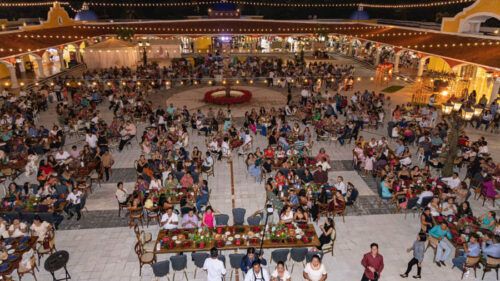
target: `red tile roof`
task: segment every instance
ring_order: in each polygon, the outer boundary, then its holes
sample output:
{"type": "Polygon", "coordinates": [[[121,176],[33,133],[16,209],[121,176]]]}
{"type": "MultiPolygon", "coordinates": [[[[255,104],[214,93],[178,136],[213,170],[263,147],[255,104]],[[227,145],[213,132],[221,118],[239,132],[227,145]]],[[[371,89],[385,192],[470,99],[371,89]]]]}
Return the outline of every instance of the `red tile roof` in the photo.
{"type": "Polygon", "coordinates": [[[202,19],[198,20],[156,21],[121,23],[90,23],[67,27],[30,31],[25,31],[10,33],[0,33],[0,57],[8,57],[23,53],[83,40],[89,37],[104,35],[115,35],[120,28],[133,28],[136,35],[146,34],[157,35],[199,35],[222,34],[266,34],[287,35],[291,34],[304,35],[318,33],[333,33],[353,36],[358,38],[405,48],[467,62],[474,63],[494,68],[500,68],[500,41],[488,38],[447,34],[431,31],[410,29],[361,23],[344,23],[296,21],[255,20],[243,19],[202,19]]]}

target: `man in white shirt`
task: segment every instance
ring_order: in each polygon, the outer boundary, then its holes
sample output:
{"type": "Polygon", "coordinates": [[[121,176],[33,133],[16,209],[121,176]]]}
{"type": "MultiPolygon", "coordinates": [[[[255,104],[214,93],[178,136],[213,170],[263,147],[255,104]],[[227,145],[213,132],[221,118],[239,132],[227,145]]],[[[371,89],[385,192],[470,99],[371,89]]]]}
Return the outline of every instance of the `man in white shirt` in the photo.
{"type": "Polygon", "coordinates": [[[252,269],[249,270],[245,276],[244,281],[266,281],[270,280],[270,276],[267,270],[261,266],[260,262],[259,260],[255,260],[252,264],[252,269]]]}
{"type": "Polygon", "coordinates": [[[177,214],[173,213],[173,209],[172,208],[168,208],[162,216],[161,219],[160,226],[165,230],[170,230],[178,228],[178,218],[177,214]]]}
{"type": "Polygon", "coordinates": [[[119,203],[126,203],[128,200],[129,195],[127,190],[124,187],[123,182],[118,182],[117,187],[117,191],[116,189],[115,195],[119,203]]]}
{"type": "Polygon", "coordinates": [[[210,170],[214,164],[214,161],[210,153],[210,152],[207,151],[206,154],[206,156],[202,164],[202,172],[206,172],[210,170]]]}
{"type": "Polygon", "coordinates": [[[422,205],[422,202],[424,198],[429,197],[433,197],[434,195],[434,194],[430,189],[430,187],[426,187],[424,191],[418,196],[417,204],[420,205],[422,205]]]}
{"type": "Polygon", "coordinates": [[[204,263],[203,268],[207,273],[207,281],[219,281],[224,280],[224,276],[226,275],[226,270],[224,265],[222,261],[218,259],[218,249],[214,247],[210,249],[210,258],[207,258],[204,263]]]}
{"type": "Polygon", "coordinates": [[[450,189],[454,189],[460,186],[461,182],[460,177],[459,179],[458,173],[453,173],[453,176],[451,177],[445,177],[440,180],[447,184],[450,189]]]}
{"type": "Polygon", "coordinates": [[[344,197],[347,193],[347,187],[345,183],[343,182],[343,178],[342,176],[338,176],[337,178],[337,182],[334,185],[337,190],[341,191],[341,192],[344,197]]]}
{"type": "Polygon", "coordinates": [[[58,149],[58,151],[55,156],[55,160],[60,164],[62,164],[66,162],[70,157],[71,155],[61,147],[61,148],[58,149]]]}
{"type": "Polygon", "coordinates": [[[67,202],[68,200],[68,204],[65,207],[65,212],[69,215],[68,220],[72,218],[74,215],[74,213],[77,213],[77,220],[80,220],[81,216],[81,198],[83,194],[83,193],[75,188],[73,188],[72,192],[69,193],[66,199],[67,202]]]}
{"type": "Polygon", "coordinates": [[[96,149],[97,145],[97,141],[98,141],[97,137],[94,133],[88,132],[87,131],[85,138],[86,143],[88,144],[91,149],[96,149]]]}

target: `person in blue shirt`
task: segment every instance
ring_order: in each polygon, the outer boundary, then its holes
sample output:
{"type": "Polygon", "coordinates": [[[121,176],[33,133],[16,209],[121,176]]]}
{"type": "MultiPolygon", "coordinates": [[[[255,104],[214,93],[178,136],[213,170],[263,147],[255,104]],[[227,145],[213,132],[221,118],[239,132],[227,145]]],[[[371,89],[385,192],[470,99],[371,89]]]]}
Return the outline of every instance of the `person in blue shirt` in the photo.
{"type": "Polygon", "coordinates": [[[254,247],[251,247],[247,249],[247,253],[243,258],[241,261],[240,268],[245,274],[252,268],[252,264],[256,261],[259,261],[261,265],[267,265],[267,261],[261,256],[258,256],[254,247]]]}
{"type": "Polygon", "coordinates": [[[464,265],[467,260],[468,257],[478,257],[480,254],[481,250],[480,245],[478,242],[478,237],[474,234],[470,236],[470,241],[466,244],[464,246],[464,251],[460,251],[460,253],[457,257],[452,259],[453,267],[457,267],[461,270],[463,270],[464,265]]]}
{"type": "Polygon", "coordinates": [[[445,262],[450,256],[451,252],[451,248],[449,244],[445,241],[445,237],[451,240],[452,236],[445,221],[439,225],[434,226],[429,232],[429,235],[439,240],[435,258],[435,262],[437,266],[441,267],[441,265],[446,266],[445,262]]]}
{"type": "Polygon", "coordinates": [[[490,235],[486,234],[483,238],[482,248],[483,256],[486,260],[487,257],[498,258],[496,259],[500,258],[500,244],[498,241],[498,236],[493,236],[491,239],[490,235]]]}
{"type": "Polygon", "coordinates": [[[391,199],[392,197],[392,193],[389,187],[387,180],[385,178],[380,182],[381,194],[382,199],[391,199]]]}

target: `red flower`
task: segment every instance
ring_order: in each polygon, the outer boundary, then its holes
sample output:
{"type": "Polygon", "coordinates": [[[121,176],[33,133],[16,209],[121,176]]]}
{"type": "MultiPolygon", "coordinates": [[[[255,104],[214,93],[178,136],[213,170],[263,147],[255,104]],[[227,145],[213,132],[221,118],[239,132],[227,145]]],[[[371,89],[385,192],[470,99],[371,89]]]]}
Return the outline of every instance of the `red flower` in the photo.
{"type": "Polygon", "coordinates": [[[221,91],[225,91],[226,90],[222,88],[218,88],[218,89],[211,90],[205,93],[203,101],[210,103],[222,105],[244,103],[250,101],[250,100],[252,96],[251,92],[246,90],[240,89],[232,89],[239,91],[243,93],[243,95],[235,97],[228,97],[224,95],[225,96],[215,97],[214,98],[213,93],[221,91]]]}

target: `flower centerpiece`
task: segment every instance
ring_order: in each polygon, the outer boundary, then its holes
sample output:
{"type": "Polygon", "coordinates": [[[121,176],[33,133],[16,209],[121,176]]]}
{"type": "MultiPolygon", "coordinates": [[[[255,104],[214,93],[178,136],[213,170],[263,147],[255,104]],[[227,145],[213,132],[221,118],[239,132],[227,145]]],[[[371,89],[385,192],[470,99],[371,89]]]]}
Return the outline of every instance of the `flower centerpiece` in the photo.
{"type": "Polygon", "coordinates": [[[227,90],[222,88],[218,88],[209,91],[205,93],[203,100],[205,102],[214,104],[223,105],[237,104],[244,103],[250,101],[252,95],[250,91],[242,89],[230,89],[228,96],[227,90]]]}

